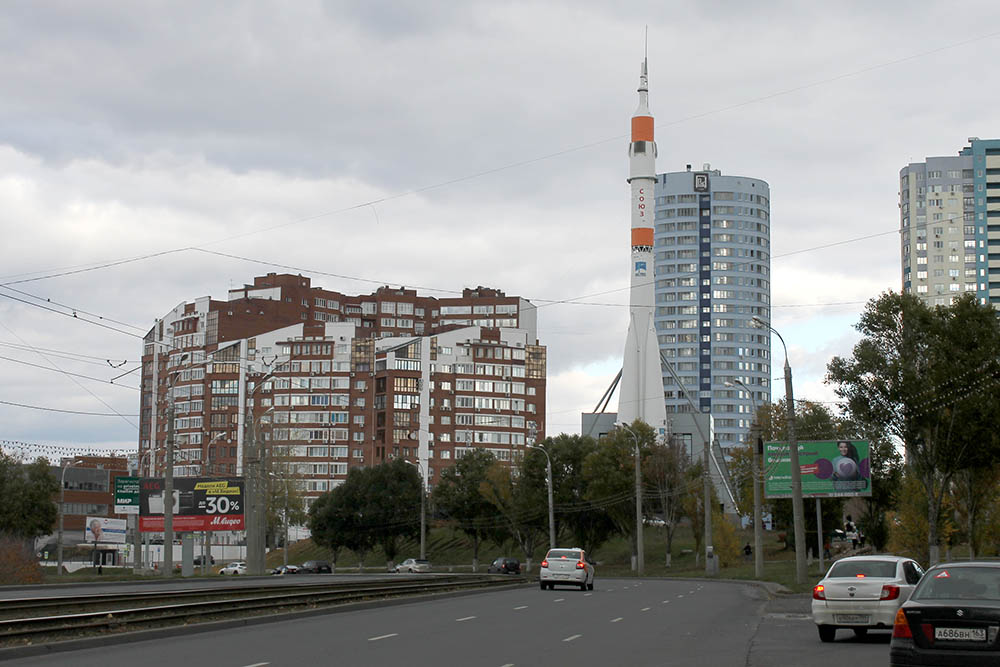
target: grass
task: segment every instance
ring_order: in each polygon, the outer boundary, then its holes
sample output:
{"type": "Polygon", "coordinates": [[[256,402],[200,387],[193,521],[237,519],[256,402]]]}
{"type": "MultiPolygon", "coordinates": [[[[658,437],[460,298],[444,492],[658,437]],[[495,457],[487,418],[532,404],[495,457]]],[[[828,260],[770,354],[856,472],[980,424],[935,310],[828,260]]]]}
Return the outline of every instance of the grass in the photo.
{"type": "MultiPolygon", "coordinates": [[[[681,527],[675,533],[671,568],[665,566],[665,534],[662,529],[647,527],[644,533],[645,577],[701,578],[706,576],[703,559],[695,560],[693,536],[689,527],[681,527]]],[[[446,527],[433,527],[428,531],[426,555],[437,572],[452,568],[458,571],[471,571],[472,549],[464,534],[446,527]]],[[[785,549],[783,542],[777,542],[777,532],[766,532],[764,539],[765,562],[764,580],[778,583],[795,592],[807,592],[821,576],[817,561],[810,564],[807,583],[800,586],[795,583],[795,569],[794,552],[785,549]]],[[[636,576],[631,567],[631,547],[628,540],[618,537],[601,546],[595,554],[601,576],[624,577],[636,576]]],[[[330,551],[307,540],[290,545],[288,563],[298,564],[308,560],[332,560],[330,551]]],[[[497,544],[486,540],[480,546],[479,556],[480,572],[497,556],[508,555],[524,560],[523,554],[512,542],[497,544]]],[[[741,561],[721,570],[718,578],[754,580],[754,563],[741,561]]],[[[385,571],[387,560],[380,549],[375,549],[364,557],[365,571],[385,571]]],[[[356,570],[359,560],[352,552],[345,550],[338,555],[337,570],[356,570]]],[[[403,543],[396,562],[419,555],[419,541],[410,540],[403,543]]],[[[267,559],[268,568],[283,564],[283,550],[277,549],[269,553],[267,559]]],[[[536,550],[532,563],[533,572],[546,549],[544,544],[536,550]]],[[[741,543],[753,542],[753,531],[740,531],[741,543]]]]}

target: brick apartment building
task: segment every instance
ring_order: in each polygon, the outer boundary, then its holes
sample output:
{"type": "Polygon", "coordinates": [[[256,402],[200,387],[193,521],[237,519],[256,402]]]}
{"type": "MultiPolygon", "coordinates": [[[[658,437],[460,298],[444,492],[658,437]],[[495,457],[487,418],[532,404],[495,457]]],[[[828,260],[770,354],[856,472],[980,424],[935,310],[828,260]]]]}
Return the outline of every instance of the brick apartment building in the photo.
{"type": "Polygon", "coordinates": [[[144,338],[139,457],[142,474],[163,473],[170,404],[173,408],[176,476],[242,475],[254,443],[262,442],[273,474],[288,474],[298,481],[309,501],[340,483],[351,466],[370,465],[400,457],[420,465],[431,488],[443,470],[471,448],[485,448],[505,462],[520,456],[527,445],[544,436],[546,351],[536,338],[536,307],[526,300],[484,287],[463,290],[461,296],[442,298],[420,296],[412,289],[383,287],[368,295],[347,295],[312,286],[307,276],[272,273],[254,278],[253,284],[230,290],[226,301],[203,298],[179,305],[164,316],[144,338]]]}

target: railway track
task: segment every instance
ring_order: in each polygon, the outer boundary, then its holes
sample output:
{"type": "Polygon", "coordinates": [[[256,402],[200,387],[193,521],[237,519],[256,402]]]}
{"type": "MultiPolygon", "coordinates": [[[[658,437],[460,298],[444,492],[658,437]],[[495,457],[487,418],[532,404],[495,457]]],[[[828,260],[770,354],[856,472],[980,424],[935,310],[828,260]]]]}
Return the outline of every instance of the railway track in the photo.
{"type": "Polygon", "coordinates": [[[277,586],[233,586],[223,588],[138,592],[0,600],[0,648],[146,630],[182,625],[280,614],[331,607],[364,601],[510,585],[525,581],[520,577],[498,576],[438,576],[390,581],[293,583],[277,586]]]}

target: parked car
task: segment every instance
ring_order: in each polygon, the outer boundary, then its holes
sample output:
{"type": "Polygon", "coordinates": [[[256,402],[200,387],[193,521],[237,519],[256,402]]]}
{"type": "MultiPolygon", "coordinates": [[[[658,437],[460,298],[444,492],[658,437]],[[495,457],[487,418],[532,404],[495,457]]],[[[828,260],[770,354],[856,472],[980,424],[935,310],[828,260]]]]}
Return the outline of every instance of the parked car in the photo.
{"type": "MultiPolygon", "coordinates": [[[[202,566],[202,555],[195,555],[193,562],[194,566],[202,566]]],[[[214,565],[215,561],[214,556],[209,555],[208,562],[210,565],[214,565]]]]}
{"type": "Polygon", "coordinates": [[[559,548],[550,550],[540,564],[540,588],[553,590],[555,585],[566,585],[579,586],[581,590],[593,590],[594,586],[595,570],[594,564],[587,556],[584,550],[577,548],[559,548]]]}
{"type": "Polygon", "coordinates": [[[271,570],[271,574],[275,575],[296,574],[300,572],[299,566],[288,564],[290,565],[281,565],[276,567],[271,570]]]}
{"type": "Polygon", "coordinates": [[[332,573],[332,567],[329,562],[320,560],[309,560],[301,564],[298,568],[298,573],[310,573],[314,574],[327,573],[332,573]]]}
{"type": "Polygon", "coordinates": [[[521,567],[518,559],[510,557],[499,557],[488,567],[488,573],[509,574],[521,574],[521,567]]]}
{"type": "Polygon", "coordinates": [[[219,573],[221,575],[231,575],[229,576],[245,575],[247,571],[246,563],[241,561],[232,562],[224,566],[219,573]]]}
{"type": "Polygon", "coordinates": [[[858,636],[863,636],[871,629],[890,629],[900,606],[908,599],[923,575],[923,569],[912,559],[889,555],[847,557],[834,562],[823,579],[813,588],[812,615],[818,630],[822,642],[833,642],[838,628],[850,629],[858,636]]]}
{"type": "Polygon", "coordinates": [[[416,573],[431,572],[431,565],[428,560],[411,558],[403,561],[395,566],[394,571],[397,573],[405,572],[410,573],[416,573]]]}
{"type": "Polygon", "coordinates": [[[1000,562],[975,561],[940,564],[929,568],[908,600],[896,613],[890,645],[890,666],[943,665],[1000,665],[1000,562]]]}

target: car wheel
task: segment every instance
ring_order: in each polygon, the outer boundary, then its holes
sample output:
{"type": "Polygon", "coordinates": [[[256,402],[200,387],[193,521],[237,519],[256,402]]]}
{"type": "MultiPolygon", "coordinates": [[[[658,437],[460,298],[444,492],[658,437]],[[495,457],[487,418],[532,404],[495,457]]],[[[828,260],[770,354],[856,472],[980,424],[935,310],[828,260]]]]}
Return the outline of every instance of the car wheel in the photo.
{"type": "Polygon", "coordinates": [[[587,587],[588,590],[593,591],[594,589],[594,583],[592,580],[591,583],[588,584],[587,587]]]}
{"type": "Polygon", "coordinates": [[[415,571],[411,568],[409,568],[408,571],[408,573],[412,573],[411,574],[415,571]]]}
{"type": "Polygon", "coordinates": [[[863,638],[867,636],[868,632],[868,628],[853,628],[853,631],[856,637],[863,638]]]}
{"type": "Polygon", "coordinates": [[[544,582],[540,582],[540,589],[542,590],[546,590],[547,588],[547,584],[544,582]]]}
{"type": "Polygon", "coordinates": [[[827,625],[817,625],[818,631],[821,641],[826,643],[834,641],[836,633],[836,627],[827,625]]]}

